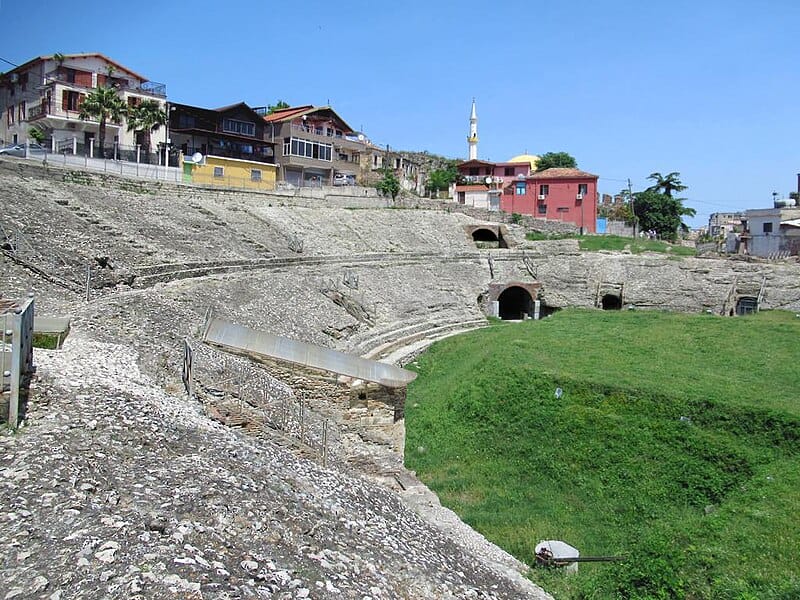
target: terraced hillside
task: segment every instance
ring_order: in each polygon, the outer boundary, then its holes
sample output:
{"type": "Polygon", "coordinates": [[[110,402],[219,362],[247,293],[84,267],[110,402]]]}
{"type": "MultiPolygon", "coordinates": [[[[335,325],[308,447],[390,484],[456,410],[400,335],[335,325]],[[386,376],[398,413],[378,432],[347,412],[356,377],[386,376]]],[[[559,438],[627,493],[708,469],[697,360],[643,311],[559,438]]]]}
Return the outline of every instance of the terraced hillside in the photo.
{"type": "MultiPolygon", "coordinates": [[[[390,450],[392,441],[347,429],[325,395],[304,393],[306,429],[325,418],[331,421],[326,465],[307,447],[315,431],[306,431],[305,443],[269,426],[226,427],[213,420],[211,403],[186,400],[179,382],[183,339],[196,336],[208,311],[233,321],[329,347],[370,349],[400,335],[423,336],[427,330],[478,326],[484,321],[475,301],[487,270],[459,225],[470,218],[443,212],[387,210],[334,210],[282,206],[280,197],[220,194],[179,187],[167,188],[32,168],[20,160],[0,163],[3,231],[7,234],[0,287],[3,298],[35,293],[38,314],[71,315],[72,331],[61,351],[36,350],[37,373],[23,428],[15,435],[1,435],[0,587],[13,597],[168,597],[537,598],[546,596],[520,575],[525,567],[460,523],[409,472],[390,478],[395,492],[373,481],[402,470],[402,459],[390,450]],[[441,274],[438,260],[466,256],[441,274]],[[88,303],[84,287],[87,264],[93,279],[88,303]]],[[[223,358],[210,366],[201,384],[214,387],[253,371],[296,405],[295,392],[239,358],[223,358]]],[[[266,413],[266,408],[241,405],[240,410],[266,413]]]]}
{"type": "MultiPolygon", "coordinates": [[[[10,597],[48,597],[60,590],[63,597],[200,597],[541,598],[543,594],[520,575],[527,568],[461,524],[402,464],[402,420],[387,431],[359,429],[345,421],[337,400],[296,373],[272,371],[231,357],[205,358],[198,400],[186,400],[180,379],[184,339],[196,339],[209,314],[279,335],[357,354],[396,360],[418,351],[430,340],[485,325],[485,297],[490,284],[539,283],[548,306],[596,306],[600,291],[623,282],[626,301],[638,306],[719,311],[733,286],[766,282],[764,302],[800,310],[797,266],[579,252],[575,241],[522,243],[509,250],[478,250],[463,229],[478,222],[454,211],[392,209],[357,197],[350,210],[344,197],[334,209],[319,198],[212,191],[46,169],[21,160],[0,159],[0,223],[5,241],[0,292],[7,299],[34,292],[38,314],[71,316],[73,329],[62,351],[36,351],[38,370],[25,427],[17,434],[0,436],[0,565],[0,589],[20,590],[10,597]],[[312,450],[322,431],[289,427],[298,413],[315,426],[324,422],[330,452],[325,461],[312,450]],[[87,266],[90,274],[89,301],[85,299],[87,266]]],[[[511,238],[523,241],[524,233],[511,226],[511,238]]]]}

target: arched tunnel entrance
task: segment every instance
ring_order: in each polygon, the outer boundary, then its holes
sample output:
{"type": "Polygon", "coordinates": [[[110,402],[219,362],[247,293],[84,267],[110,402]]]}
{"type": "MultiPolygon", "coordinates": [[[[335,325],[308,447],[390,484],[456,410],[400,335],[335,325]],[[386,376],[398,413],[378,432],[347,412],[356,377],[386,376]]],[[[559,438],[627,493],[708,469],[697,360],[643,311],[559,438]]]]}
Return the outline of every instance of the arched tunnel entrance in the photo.
{"type": "Polygon", "coordinates": [[[603,310],[622,310],[622,301],[620,296],[613,294],[605,294],[601,300],[601,305],[603,310]]]}
{"type": "Polygon", "coordinates": [[[512,286],[505,289],[498,297],[499,307],[499,317],[503,320],[520,320],[524,319],[526,315],[531,316],[534,311],[534,302],[529,291],[519,286],[512,286]]]}
{"type": "Polygon", "coordinates": [[[758,299],[754,297],[744,296],[737,299],[735,314],[739,316],[756,313],[758,310],[758,299]]]}
{"type": "Polygon", "coordinates": [[[492,225],[481,225],[477,226],[472,225],[464,227],[478,248],[509,248],[508,241],[504,238],[504,226],[492,225]]]}
{"type": "Polygon", "coordinates": [[[482,229],[475,229],[472,233],[473,241],[478,242],[482,242],[486,243],[491,242],[499,242],[499,238],[495,232],[489,229],[480,228],[482,229]]]}

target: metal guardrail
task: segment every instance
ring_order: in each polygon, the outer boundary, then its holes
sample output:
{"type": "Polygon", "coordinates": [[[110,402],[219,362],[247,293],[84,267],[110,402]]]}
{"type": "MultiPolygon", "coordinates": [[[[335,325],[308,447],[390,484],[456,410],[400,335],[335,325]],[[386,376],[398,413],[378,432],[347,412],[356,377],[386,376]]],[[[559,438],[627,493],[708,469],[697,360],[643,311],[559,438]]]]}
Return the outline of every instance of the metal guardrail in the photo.
{"type": "Polygon", "coordinates": [[[341,444],[338,430],[332,426],[329,419],[318,415],[309,408],[307,399],[301,390],[293,390],[244,358],[221,352],[199,341],[186,339],[184,343],[184,355],[182,377],[189,398],[202,401],[211,416],[232,426],[245,426],[249,430],[257,432],[269,429],[280,431],[317,455],[324,465],[341,444]]]}

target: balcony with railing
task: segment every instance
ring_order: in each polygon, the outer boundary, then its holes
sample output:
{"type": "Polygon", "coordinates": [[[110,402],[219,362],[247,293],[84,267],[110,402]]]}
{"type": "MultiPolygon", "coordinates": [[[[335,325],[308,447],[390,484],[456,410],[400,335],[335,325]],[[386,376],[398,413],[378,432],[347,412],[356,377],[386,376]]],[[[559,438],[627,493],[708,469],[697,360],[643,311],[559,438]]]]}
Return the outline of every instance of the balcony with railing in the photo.
{"type": "Polygon", "coordinates": [[[183,154],[190,156],[197,153],[203,154],[205,150],[211,156],[258,162],[268,164],[275,164],[275,157],[265,154],[268,149],[264,149],[264,152],[246,152],[230,148],[224,148],[215,145],[208,149],[200,146],[196,147],[187,147],[183,154]]]}
{"type": "MultiPolygon", "coordinates": [[[[27,120],[30,121],[38,120],[49,117],[53,117],[61,119],[80,121],[80,111],[77,107],[73,109],[65,108],[61,105],[53,103],[49,104],[45,102],[32,107],[27,110],[27,120]]],[[[121,121],[114,121],[108,120],[106,124],[110,127],[114,127],[121,126],[121,121]]],[[[99,120],[92,118],[86,118],[84,122],[97,124],[99,120]]]]}
{"type": "MultiPolygon", "coordinates": [[[[109,76],[97,73],[97,79],[103,78],[105,84],[119,90],[166,98],[166,84],[157,82],[145,81],[139,84],[126,78],[109,76]]],[[[60,68],[48,72],[45,76],[45,86],[57,83],[79,88],[93,89],[91,72],[82,72],[76,73],[67,69],[60,68]]]]}

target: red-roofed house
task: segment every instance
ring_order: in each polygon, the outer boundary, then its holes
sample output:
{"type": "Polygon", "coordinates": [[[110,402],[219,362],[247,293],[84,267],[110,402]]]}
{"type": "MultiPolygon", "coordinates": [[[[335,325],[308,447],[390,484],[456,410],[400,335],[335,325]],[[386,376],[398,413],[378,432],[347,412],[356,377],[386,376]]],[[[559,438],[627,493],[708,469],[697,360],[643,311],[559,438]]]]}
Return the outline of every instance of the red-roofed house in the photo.
{"type": "Polygon", "coordinates": [[[504,212],[532,215],[537,217],[574,223],[582,232],[596,233],[597,193],[598,176],[573,168],[550,168],[504,183],[500,204],[501,208],[504,212]]]}
{"type": "Polygon", "coordinates": [[[361,155],[365,149],[365,143],[351,127],[329,106],[321,107],[306,105],[276,110],[270,114],[264,114],[263,118],[267,126],[268,137],[275,142],[277,161],[279,165],[279,178],[296,186],[318,186],[344,182],[354,183],[361,168],[361,155]]]}
{"type": "Polygon", "coordinates": [[[520,177],[525,177],[529,175],[531,168],[530,162],[511,162],[495,163],[474,159],[458,164],[457,168],[462,180],[456,185],[454,190],[456,199],[460,204],[493,210],[501,210],[500,199],[504,185],[520,177]]]}
{"type": "MultiPolygon", "coordinates": [[[[35,128],[41,130],[51,147],[56,151],[62,143],[89,147],[89,140],[98,136],[99,122],[92,120],[83,121],[79,117],[80,106],[87,94],[97,87],[107,86],[116,89],[120,97],[129,105],[134,105],[146,99],[166,103],[166,85],[151,81],[100,53],[81,54],[51,55],[37,57],[3,74],[0,79],[0,141],[6,143],[25,143],[30,137],[30,129],[35,128]]],[[[114,142],[124,146],[134,146],[137,142],[137,132],[128,132],[125,123],[107,122],[105,148],[108,153],[113,153],[114,142]]],[[[161,128],[152,135],[152,144],[164,144],[166,132],[165,128],[161,128]]]]}

